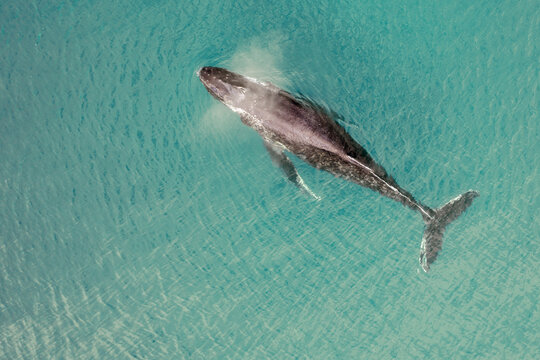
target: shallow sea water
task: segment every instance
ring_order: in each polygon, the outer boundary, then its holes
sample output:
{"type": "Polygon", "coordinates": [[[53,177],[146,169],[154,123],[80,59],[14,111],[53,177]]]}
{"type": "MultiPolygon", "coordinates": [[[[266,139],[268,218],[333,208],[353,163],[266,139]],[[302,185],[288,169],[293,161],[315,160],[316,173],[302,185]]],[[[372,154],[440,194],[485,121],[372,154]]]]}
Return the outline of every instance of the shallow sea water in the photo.
{"type": "Polygon", "coordinates": [[[193,1],[82,1],[0,3],[0,359],[391,359],[531,359],[540,358],[540,288],[539,69],[540,7],[537,1],[345,1],[341,2],[283,1],[193,1]],[[222,66],[276,84],[295,94],[302,94],[337,112],[343,125],[402,186],[433,208],[472,188],[482,193],[469,210],[447,229],[442,252],[427,275],[420,270],[418,258],[423,222],[417,214],[371,191],[320,172],[292,158],[307,184],[323,199],[317,202],[303,195],[274,168],[256,133],[242,125],[238,117],[213,99],[196,78],[196,70],[205,65],[222,66]]]}

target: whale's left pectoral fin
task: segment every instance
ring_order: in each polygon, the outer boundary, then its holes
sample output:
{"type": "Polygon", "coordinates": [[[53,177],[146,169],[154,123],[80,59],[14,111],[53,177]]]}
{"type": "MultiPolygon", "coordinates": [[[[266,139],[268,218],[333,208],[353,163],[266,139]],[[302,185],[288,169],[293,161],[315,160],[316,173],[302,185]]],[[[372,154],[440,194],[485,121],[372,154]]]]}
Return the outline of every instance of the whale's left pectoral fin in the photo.
{"type": "Polygon", "coordinates": [[[313,193],[305,183],[301,177],[298,173],[291,160],[287,156],[284,152],[283,147],[277,144],[264,140],[264,145],[270,155],[273,163],[280,168],[289,181],[291,182],[301,190],[305,193],[309,195],[317,200],[320,200],[320,197],[313,193]]]}

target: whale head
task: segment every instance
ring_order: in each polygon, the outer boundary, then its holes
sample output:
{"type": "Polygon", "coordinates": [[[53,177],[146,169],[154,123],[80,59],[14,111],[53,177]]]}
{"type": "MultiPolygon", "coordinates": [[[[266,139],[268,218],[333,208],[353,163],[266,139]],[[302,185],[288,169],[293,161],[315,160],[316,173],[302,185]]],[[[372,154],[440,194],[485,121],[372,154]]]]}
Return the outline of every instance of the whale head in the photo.
{"type": "Polygon", "coordinates": [[[238,102],[237,100],[245,97],[246,90],[249,86],[250,81],[243,76],[222,68],[214,67],[202,67],[197,73],[200,80],[211,95],[220,101],[226,104],[233,104],[238,102]]]}
{"type": "Polygon", "coordinates": [[[236,112],[244,112],[251,108],[252,105],[258,102],[260,103],[262,98],[268,95],[268,90],[273,88],[271,84],[263,82],[235,73],[223,68],[206,66],[198,70],[197,74],[200,80],[210,94],[217,99],[236,112]]]}

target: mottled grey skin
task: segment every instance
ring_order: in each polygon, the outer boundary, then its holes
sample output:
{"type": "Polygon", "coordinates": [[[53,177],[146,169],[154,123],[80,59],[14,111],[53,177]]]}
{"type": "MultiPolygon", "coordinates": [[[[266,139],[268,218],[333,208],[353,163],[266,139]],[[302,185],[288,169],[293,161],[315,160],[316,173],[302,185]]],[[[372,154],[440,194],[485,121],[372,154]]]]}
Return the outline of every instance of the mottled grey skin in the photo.
{"type": "Polygon", "coordinates": [[[420,203],[407,191],[400,187],[392,177],[335,121],[321,108],[297,97],[271,84],[246,77],[221,68],[211,67],[203,67],[198,72],[199,78],[210,94],[240,115],[243,123],[251,127],[260,134],[275,163],[280,166],[288,178],[300,188],[309,192],[293,165],[282,151],[287,150],[313,166],[378,192],[420,213],[427,225],[421,248],[420,262],[424,270],[428,271],[442,245],[442,236],[445,226],[467,208],[478,193],[470,190],[439,210],[432,209],[420,203]]]}

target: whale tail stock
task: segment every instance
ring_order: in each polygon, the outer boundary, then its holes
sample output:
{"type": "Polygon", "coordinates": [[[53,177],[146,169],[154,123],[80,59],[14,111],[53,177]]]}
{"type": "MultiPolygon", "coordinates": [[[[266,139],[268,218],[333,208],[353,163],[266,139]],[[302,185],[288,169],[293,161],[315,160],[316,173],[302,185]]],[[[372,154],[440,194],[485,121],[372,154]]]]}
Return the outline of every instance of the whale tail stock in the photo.
{"type": "Polygon", "coordinates": [[[425,272],[429,271],[431,263],[435,260],[442,246],[442,240],[444,231],[447,225],[456,219],[471,205],[473,200],[480,194],[476,191],[470,190],[453,199],[440,208],[433,210],[432,218],[424,217],[425,225],[426,225],[422,240],[419,260],[422,267],[425,272]]]}

